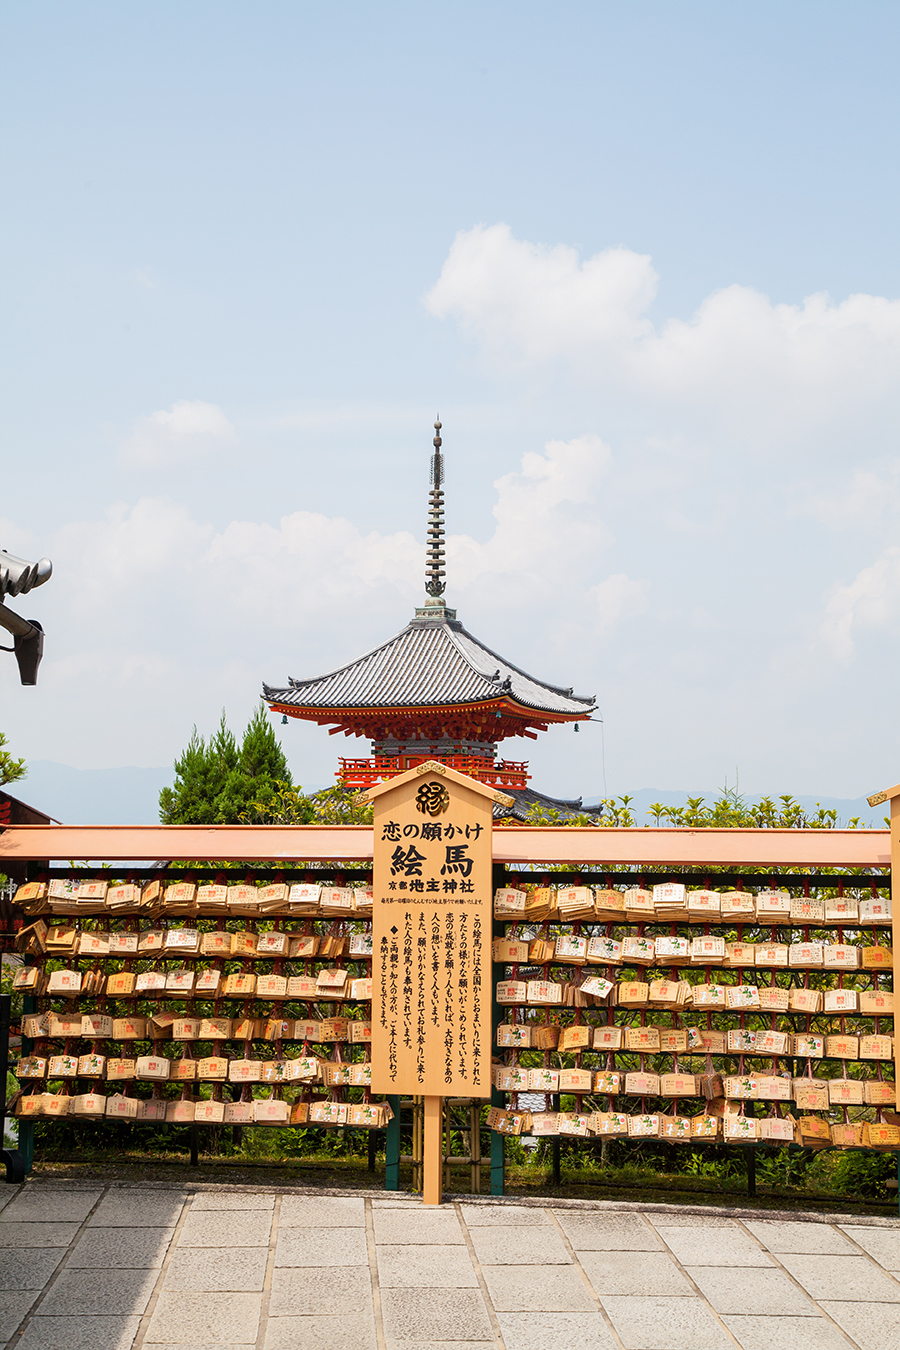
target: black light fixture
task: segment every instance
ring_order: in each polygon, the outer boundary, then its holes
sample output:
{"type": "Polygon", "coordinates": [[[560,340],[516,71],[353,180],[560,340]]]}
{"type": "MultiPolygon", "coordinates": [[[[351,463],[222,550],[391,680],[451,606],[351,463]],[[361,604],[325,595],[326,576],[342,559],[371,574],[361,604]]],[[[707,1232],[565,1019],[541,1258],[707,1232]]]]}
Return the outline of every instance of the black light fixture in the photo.
{"type": "Polygon", "coordinates": [[[288,719],[286,714],[283,714],[281,721],[282,721],[282,725],[287,725],[288,723],[288,719]]]}
{"type": "Polygon", "coordinates": [[[36,620],[26,620],[2,603],[6,596],[16,597],[29,592],[47,581],[52,573],[52,563],[44,557],[34,564],[0,549],[0,627],[11,633],[14,639],[14,646],[0,649],[14,652],[19,669],[21,685],[36,686],[38,668],[42,659],[44,635],[42,625],[36,620]]]}

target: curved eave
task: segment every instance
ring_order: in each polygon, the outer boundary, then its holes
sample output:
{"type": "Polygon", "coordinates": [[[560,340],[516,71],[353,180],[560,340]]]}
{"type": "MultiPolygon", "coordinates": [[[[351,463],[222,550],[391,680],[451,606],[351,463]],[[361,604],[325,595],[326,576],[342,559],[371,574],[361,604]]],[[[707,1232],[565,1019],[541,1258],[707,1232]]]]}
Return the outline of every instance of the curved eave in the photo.
{"type": "Polygon", "coordinates": [[[539,708],[531,708],[513,699],[505,698],[463,703],[419,704],[393,707],[373,705],[354,707],[332,707],[306,706],[267,700],[271,711],[300,719],[324,722],[339,722],[350,719],[394,718],[398,719],[419,718],[432,715],[455,715],[468,713],[501,711],[524,722],[541,724],[589,720],[591,709],[576,713],[555,712],[539,708]]]}

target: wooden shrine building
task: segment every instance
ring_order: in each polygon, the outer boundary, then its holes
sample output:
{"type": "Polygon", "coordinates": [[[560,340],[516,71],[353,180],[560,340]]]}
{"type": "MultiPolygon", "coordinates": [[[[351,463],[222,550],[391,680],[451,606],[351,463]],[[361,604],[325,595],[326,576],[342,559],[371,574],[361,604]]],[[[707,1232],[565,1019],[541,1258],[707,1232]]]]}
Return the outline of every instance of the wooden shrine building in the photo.
{"type": "Polygon", "coordinates": [[[360,736],[372,742],[368,758],[340,758],[337,776],[350,786],[365,789],[428,760],[437,760],[514,798],[515,807],[502,813],[522,819],[535,803],[567,814],[584,810],[579,799],[559,800],[530,789],[527,761],[498,759],[498,743],[514,736],[535,739],[552,724],[586,721],[595,709],[595,699],[575,696],[572,689],[550,685],[526,673],[469,633],[445,601],[443,467],[441,423],[436,421],[431,473],[425,603],[398,634],[344,667],[315,678],[289,680],[287,687],[263,686],[264,697],[273,712],[330,727],[330,735],[360,736]]]}

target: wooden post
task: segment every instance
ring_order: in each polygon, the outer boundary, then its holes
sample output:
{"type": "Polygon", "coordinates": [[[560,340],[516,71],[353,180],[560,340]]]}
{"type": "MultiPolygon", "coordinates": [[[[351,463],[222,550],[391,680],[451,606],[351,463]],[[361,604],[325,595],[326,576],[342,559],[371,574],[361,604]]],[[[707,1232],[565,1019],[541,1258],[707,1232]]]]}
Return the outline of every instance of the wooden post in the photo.
{"type": "MultiPolygon", "coordinates": [[[[891,859],[891,945],[893,949],[893,979],[892,983],[895,1001],[900,995],[900,953],[894,932],[894,916],[900,903],[900,795],[892,795],[890,813],[891,859]]],[[[895,1065],[895,1089],[900,1080],[900,1040],[894,1032],[895,1065]]],[[[900,1182],[900,1151],[897,1156],[898,1170],[898,1182],[900,1182]]],[[[900,1186],[898,1186],[898,1212],[900,1212],[900,1186]]],[[[900,1104],[895,1100],[895,1111],[900,1104]]],[[[896,1020],[892,1025],[896,1028],[896,1020]]]]}
{"type": "MultiPolygon", "coordinates": [[[[894,924],[900,901],[900,793],[891,797],[890,817],[891,853],[891,943],[893,950],[893,996],[895,1000],[900,996],[900,945],[895,941],[894,924]]],[[[900,1039],[894,1031],[895,1066],[895,1085],[900,1083],[900,1039]]],[[[895,1110],[900,1108],[900,1103],[895,1102],[895,1110]]],[[[898,1169],[900,1169],[900,1154],[898,1154],[898,1169]]],[[[898,1204],[900,1204],[900,1191],[898,1191],[898,1204]]]]}
{"type": "MultiPolygon", "coordinates": [[[[890,852],[891,874],[891,946],[893,950],[893,982],[894,998],[898,998],[900,971],[900,954],[894,932],[894,919],[900,899],[900,783],[891,788],[874,794],[867,798],[868,805],[873,808],[886,802],[890,801],[890,852]]],[[[894,1037],[895,1064],[895,1085],[900,1081],[900,1038],[894,1037]]],[[[898,1180],[900,1180],[900,1152],[898,1152],[898,1180]]],[[[898,1188],[898,1205],[900,1205],[900,1188],[898,1188]]]]}
{"type": "Polygon", "coordinates": [[[392,1095],[387,1098],[393,1113],[393,1118],[389,1121],[385,1134],[385,1189],[391,1191],[399,1190],[399,1175],[401,1144],[400,1113],[401,1109],[399,1095],[392,1095]]]}
{"type": "MultiPolygon", "coordinates": [[[[900,951],[894,935],[894,919],[900,899],[900,784],[879,792],[867,797],[868,805],[873,808],[890,801],[890,853],[891,875],[891,946],[893,950],[893,986],[895,999],[900,991],[898,983],[900,976],[900,951]]],[[[895,1056],[895,1083],[900,1081],[900,1038],[895,1036],[894,1042],[895,1056]]],[[[898,1154],[898,1165],[900,1165],[900,1154],[898,1154]]]]}
{"type": "Polygon", "coordinates": [[[367,792],[374,805],[372,1027],[372,1089],[391,1097],[410,1094],[423,1104],[414,1117],[423,1123],[413,1136],[421,1141],[422,1173],[423,1203],[440,1205],[443,1186],[443,1100],[455,1097],[483,1099],[491,1094],[492,904],[492,813],[495,802],[509,803],[504,795],[435,761],[428,761],[375,787],[367,792]]]}
{"type": "Polygon", "coordinates": [[[423,1177],[423,1204],[428,1205],[440,1205],[442,1198],[442,1182],[443,1160],[442,1140],[443,1130],[443,1098],[438,1096],[424,1096],[424,1154],[423,1177]]]}

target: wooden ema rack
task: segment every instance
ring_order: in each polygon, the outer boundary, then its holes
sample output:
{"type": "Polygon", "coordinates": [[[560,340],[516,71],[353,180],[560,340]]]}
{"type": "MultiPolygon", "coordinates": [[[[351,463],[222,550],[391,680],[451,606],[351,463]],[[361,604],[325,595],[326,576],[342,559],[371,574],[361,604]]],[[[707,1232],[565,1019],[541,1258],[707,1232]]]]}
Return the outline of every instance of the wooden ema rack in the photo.
{"type": "MultiPolygon", "coordinates": [[[[492,988],[526,974],[526,998],[492,1007],[494,1070],[591,1070],[591,1092],[585,1091],[583,1078],[562,1080],[545,1104],[573,1108],[564,1114],[613,1114],[756,1119],[761,1110],[774,1117],[817,1115],[830,1126],[867,1122],[890,1129],[895,1111],[889,1101],[852,1101],[856,1083],[884,1097],[896,1078],[895,1059],[852,1056],[852,1040],[841,1047],[847,1059],[825,1054],[826,1036],[891,1037],[893,1026],[886,1010],[875,1012],[846,1012],[825,1014],[824,994],[837,988],[893,995],[893,956],[888,966],[824,967],[811,964],[763,965],[741,955],[744,964],[667,965],[574,963],[570,949],[563,959],[556,954],[558,937],[653,938],[659,937],[708,937],[753,946],[817,944],[884,952],[893,950],[891,922],[858,925],[788,917],[781,923],[760,922],[756,911],[739,926],[736,919],[696,914],[629,914],[628,920],[592,914],[568,921],[558,910],[536,918],[531,914],[494,913],[492,939],[519,943],[527,930],[530,942],[553,943],[552,954],[543,946],[539,969],[520,962],[498,959],[493,968],[492,988]],[[822,993],[822,1008],[812,1012],[795,1003],[785,1011],[699,1005],[667,1007],[658,1002],[619,1003],[617,987],[598,1003],[591,994],[578,1007],[529,1001],[528,983],[582,984],[589,977],[608,979],[613,986],[667,981],[727,988],[739,985],[822,993]],[[723,1079],[781,1078],[812,1079],[812,1088],[838,1080],[848,1082],[851,1101],[829,1101],[825,1111],[797,1107],[796,1101],[733,1095],[748,1090],[731,1081],[722,1097],[654,1096],[652,1079],[635,1092],[596,1092],[596,1073],[642,1073],[660,1070],[723,1079]],[[717,1032],[726,1038],[722,1054],[716,1036],[703,1048],[680,1051],[678,1038],[667,1040],[668,1050],[654,1050],[652,1037],[631,1048],[593,1045],[593,1027],[601,1025],[632,1031],[653,1029],[717,1032]],[[498,1024],[591,1028],[592,1043],[567,1049],[496,1045],[498,1024]],[[822,1037],[822,1056],[815,1054],[816,1041],[790,1041],[789,1048],[767,1057],[728,1041],[728,1031],[772,1031],[773,1012],[781,1035],[822,1037]],[[738,1104],[716,1116],[715,1101],[738,1104]],[[778,1058],[781,1072],[760,1073],[778,1058]],[[581,1092],[564,1090],[561,1083],[574,1081],[581,1092]]],[[[794,901],[819,900],[843,890],[845,898],[887,896],[898,831],[775,831],[502,827],[492,830],[493,889],[531,889],[551,879],[557,889],[580,885],[626,889],[672,881],[689,889],[787,890],[794,901]]],[[[197,882],[216,878],[214,861],[235,860],[256,871],[256,885],[276,875],[333,878],[335,866],[371,866],[374,833],[367,827],[113,827],[10,827],[0,835],[0,870],[34,875],[53,858],[79,857],[113,863],[138,859],[153,863],[189,855],[197,882]]],[[[515,1087],[491,1085],[491,1109],[515,1115],[523,1093],[533,1091],[517,1077],[515,1087]]],[[[496,1114],[491,1139],[491,1189],[502,1193],[504,1125],[496,1114]]],[[[400,1150],[398,1097],[395,1117],[388,1129],[388,1186],[396,1186],[400,1150]]],[[[239,920],[247,930],[275,928],[278,916],[239,920]]],[[[198,924],[192,916],[163,915],[163,926],[198,924]]],[[[900,790],[881,795],[896,814],[900,790]]],[[[87,930],[101,926],[96,914],[83,923],[87,930]]],[[[294,921],[283,915],[279,927],[290,930],[294,921]]],[[[756,1141],[755,1146],[784,1146],[778,1141],[756,1141]]],[[[136,922],[124,916],[106,927],[136,922]]],[[[160,920],[140,915],[140,926],[160,920]]],[[[237,916],[224,922],[227,929],[237,927],[237,916]]],[[[665,1090],[682,1090],[685,1085],[668,1083],[665,1090]]],[[[252,958],[257,971],[272,969],[252,958]]],[[[61,1011],[65,1003],[45,995],[61,1011]]],[[[289,1057],[304,1048],[291,1044],[289,1057]]],[[[303,1009],[290,1009],[296,1022],[303,1009]]],[[[324,920],[303,920],[317,928],[324,920]]],[[[168,1011],[179,1005],[161,1000],[168,1011]]],[[[810,1135],[809,1144],[826,1143],[810,1135]]]]}

